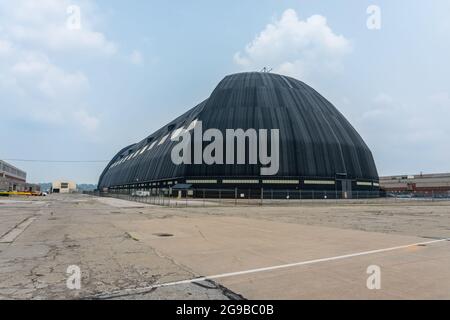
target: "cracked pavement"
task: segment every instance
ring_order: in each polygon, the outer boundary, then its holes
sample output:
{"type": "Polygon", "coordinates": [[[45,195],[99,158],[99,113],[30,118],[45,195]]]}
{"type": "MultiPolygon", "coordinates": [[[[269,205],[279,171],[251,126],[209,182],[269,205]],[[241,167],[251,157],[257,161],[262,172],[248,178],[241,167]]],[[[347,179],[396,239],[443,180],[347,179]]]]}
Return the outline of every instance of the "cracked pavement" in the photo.
{"type": "MultiPolygon", "coordinates": [[[[115,223],[121,221],[130,221],[143,218],[137,207],[117,208],[103,203],[87,196],[79,195],[54,195],[39,200],[29,199],[14,201],[0,198],[0,239],[30,216],[37,218],[13,242],[0,244],[0,299],[79,299],[88,298],[98,294],[123,289],[147,287],[156,284],[188,279],[196,276],[191,270],[160,254],[153,248],[132,238],[126,231],[117,227],[115,223]],[[67,268],[72,265],[80,266],[82,274],[82,289],[74,291],[67,289],[66,282],[68,277],[67,268]]],[[[230,295],[218,286],[212,284],[208,288],[193,284],[167,288],[160,288],[144,294],[123,296],[122,299],[229,299],[230,295]]]]}
{"type": "Polygon", "coordinates": [[[450,253],[448,241],[425,246],[413,246],[404,249],[301,267],[215,278],[214,282],[209,280],[198,283],[185,283],[164,287],[154,286],[197,278],[243,271],[417,243],[433,239],[450,238],[450,201],[430,202],[407,201],[391,202],[382,199],[370,202],[341,203],[319,202],[271,206],[226,206],[189,208],[168,208],[110,198],[98,198],[76,194],[72,195],[53,195],[44,198],[0,199],[0,299],[207,299],[392,299],[450,299],[450,253]],[[367,267],[371,265],[379,265],[383,271],[383,290],[371,291],[366,288],[367,267]],[[81,290],[68,290],[66,283],[68,277],[67,268],[73,265],[79,266],[82,274],[81,290]]]}

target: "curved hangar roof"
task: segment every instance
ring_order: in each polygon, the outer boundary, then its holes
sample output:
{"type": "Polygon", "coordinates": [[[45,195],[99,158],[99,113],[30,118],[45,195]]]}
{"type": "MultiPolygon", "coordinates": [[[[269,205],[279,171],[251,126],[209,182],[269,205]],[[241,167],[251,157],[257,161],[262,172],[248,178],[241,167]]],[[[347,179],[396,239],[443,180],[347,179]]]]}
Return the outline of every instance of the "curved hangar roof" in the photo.
{"type": "Polygon", "coordinates": [[[203,131],[212,128],[220,129],[223,133],[227,129],[280,129],[280,148],[279,171],[275,177],[323,178],[334,179],[337,174],[346,173],[348,178],[366,180],[378,180],[378,175],[371,152],[358,133],[337,109],[316,91],[302,82],[292,78],[276,74],[255,72],[230,75],[223,79],[215,89],[209,98],[140,142],[122,149],[110,162],[100,177],[99,188],[179,178],[222,177],[260,177],[260,165],[174,165],[171,160],[171,151],[176,143],[169,138],[182,129],[189,129],[197,121],[203,121],[203,131]]]}

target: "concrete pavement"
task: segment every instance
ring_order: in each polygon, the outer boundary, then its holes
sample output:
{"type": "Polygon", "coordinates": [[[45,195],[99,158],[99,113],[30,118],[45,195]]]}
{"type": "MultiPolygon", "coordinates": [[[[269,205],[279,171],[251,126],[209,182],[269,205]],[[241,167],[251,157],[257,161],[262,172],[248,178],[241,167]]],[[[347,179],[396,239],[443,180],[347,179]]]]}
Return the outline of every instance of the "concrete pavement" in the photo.
{"type": "Polygon", "coordinates": [[[10,242],[0,243],[0,299],[63,299],[105,297],[124,299],[238,299],[242,297],[252,299],[450,299],[450,242],[446,241],[339,259],[332,258],[368,251],[432,241],[433,239],[450,237],[450,206],[448,202],[433,203],[344,204],[316,203],[299,207],[262,207],[166,208],[114,199],[101,199],[78,195],[60,195],[36,200],[14,201],[0,199],[0,235],[10,242]],[[70,265],[80,266],[82,273],[82,290],[69,290],[66,285],[67,269],[70,265]],[[367,289],[367,268],[373,265],[381,267],[381,290],[367,289]],[[245,273],[222,277],[197,285],[193,281],[161,288],[163,284],[241,271],[245,273]],[[287,268],[276,268],[283,265],[304,262],[309,263],[287,268]],[[251,270],[272,267],[272,270],[256,271],[251,270]],[[23,228],[23,221],[32,221],[23,228]]]}

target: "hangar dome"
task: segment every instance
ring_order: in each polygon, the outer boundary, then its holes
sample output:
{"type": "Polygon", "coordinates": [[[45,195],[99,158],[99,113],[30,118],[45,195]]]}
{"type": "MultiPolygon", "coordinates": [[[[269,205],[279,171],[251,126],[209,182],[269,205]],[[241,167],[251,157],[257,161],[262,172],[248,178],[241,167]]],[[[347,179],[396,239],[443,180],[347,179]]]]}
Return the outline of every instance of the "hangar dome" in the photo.
{"type": "Polygon", "coordinates": [[[191,182],[200,188],[211,188],[234,187],[241,184],[253,184],[255,188],[260,188],[265,184],[272,184],[272,187],[304,189],[324,188],[339,189],[346,184],[345,188],[378,190],[378,174],[371,151],[356,130],[334,106],[315,90],[301,81],[286,76],[270,73],[251,72],[229,75],[222,80],[207,99],[138,143],[122,149],[106,167],[99,180],[99,189],[129,189],[191,182]],[[256,129],[279,129],[279,168],[275,175],[268,177],[261,176],[261,164],[174,164],[171,158],[171,153],[176,143],[172,138],[193,128],[200,121],[204,131],[213,128],[224,132],[228,129],[256,129]]]}

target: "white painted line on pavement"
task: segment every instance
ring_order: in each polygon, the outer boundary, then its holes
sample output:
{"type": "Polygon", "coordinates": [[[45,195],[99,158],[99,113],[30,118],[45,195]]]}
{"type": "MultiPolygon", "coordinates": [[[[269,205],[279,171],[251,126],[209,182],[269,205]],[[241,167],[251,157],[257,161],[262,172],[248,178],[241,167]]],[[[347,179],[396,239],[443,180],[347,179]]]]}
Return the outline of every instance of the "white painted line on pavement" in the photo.
{"type": "Polygon", "coordinates": [[[141,294],[159,288],[179,285],[184,284],[196,283],[204,281],[224,278],[249,274],[264,272],[301,266],[346,259],[356,257],[405,249],[418,246],[422,246],[440,243],[443,242],[450,241],[450,237],[445,239],[441,239],[399,246],[375,250],[367,251],[344,255],[332,257],[318,259],[300,262],[261,268],[247,270],[208,276],[191,279],[159,284],[141,288],[130,289],[126,289],[110,293],[101,294],[94,296],[94,298],[101,299],[106,299],[128,295],[135,294],[141,294]]]}
{"type": "Polygon", "coordinates": [[[25,231],[31,224],[33,222],[36,220],[36,217],[29,217],[13,228],[0,238],[0,243],[4,244],[7,243],[11,243],[25,231]]]}

